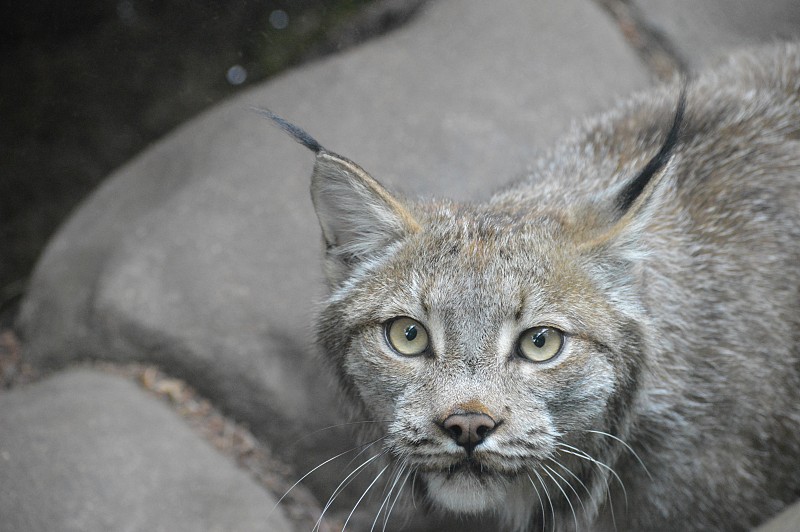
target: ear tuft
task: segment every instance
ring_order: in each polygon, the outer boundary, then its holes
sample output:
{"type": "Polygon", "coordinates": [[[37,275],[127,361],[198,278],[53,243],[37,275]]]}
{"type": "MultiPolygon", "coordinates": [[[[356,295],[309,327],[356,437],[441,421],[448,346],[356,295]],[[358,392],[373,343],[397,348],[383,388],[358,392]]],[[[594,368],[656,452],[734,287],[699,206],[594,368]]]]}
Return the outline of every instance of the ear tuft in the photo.
{"type": "Polygon", "coordinates": [[[269,119],[280,129],[294,138],[299,143],[316,153],[319,153],[325,150],[314,138],[301,128],[290,122],[266,108],[251,107],[252,110],[269,119]]]}

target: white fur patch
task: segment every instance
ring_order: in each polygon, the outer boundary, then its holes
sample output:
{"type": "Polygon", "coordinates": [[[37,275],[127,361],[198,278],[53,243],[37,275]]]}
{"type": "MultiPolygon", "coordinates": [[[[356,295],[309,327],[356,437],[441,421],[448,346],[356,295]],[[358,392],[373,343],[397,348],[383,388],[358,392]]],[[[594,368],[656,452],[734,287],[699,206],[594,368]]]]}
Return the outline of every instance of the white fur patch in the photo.
{"type": "Polygon", "coordinates": [[[469,473],[458,473],[451,475],[440,473],[429,473],[424,476],[427,482],[429,497],[440,506],[455,513],[475,514],[494,509],[503,504],[507,489],[507,482],[497,479],[483,479],[479,480],[469,473]]]}

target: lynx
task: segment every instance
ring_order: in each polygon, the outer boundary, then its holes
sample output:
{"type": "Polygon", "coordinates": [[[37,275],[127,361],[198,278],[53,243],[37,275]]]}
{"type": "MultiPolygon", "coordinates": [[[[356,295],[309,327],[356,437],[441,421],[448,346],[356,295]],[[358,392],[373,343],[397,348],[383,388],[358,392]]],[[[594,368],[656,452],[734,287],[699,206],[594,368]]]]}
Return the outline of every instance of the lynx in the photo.
{"type": "Polygon", "coordinates": [[[481,203],[410,199],[389,191],[358,165],[327,150],[305,132],[268,111],[263,112],[317,155],[310,189],[325,244],[324,268],[330,292],[318,319],[319,345],[354,408],[376,428],[370,455],[387,461],[382,511],[386,512],[413,481],[415,495],[433,508],[456,514],[495,514],[502,530],[745,530],[761,523],[800,495],[800,45],[786,44],[739,54],[687,84],[676,82],[640,95],[576,129],[523,179],[481,203]]]}

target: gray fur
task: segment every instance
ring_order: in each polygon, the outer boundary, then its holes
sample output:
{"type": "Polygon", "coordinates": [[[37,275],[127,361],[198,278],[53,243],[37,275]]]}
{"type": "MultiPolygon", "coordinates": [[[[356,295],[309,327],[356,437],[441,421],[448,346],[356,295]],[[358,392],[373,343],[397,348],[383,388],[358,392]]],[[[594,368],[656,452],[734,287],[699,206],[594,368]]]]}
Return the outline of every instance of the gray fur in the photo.
{"type": "Polygon", "coordinates": [[[326,244],[326,266],[331,292],[317,323],[320,343],[345,392],[362,417],[376,422],[376,434],[399,472],[388,476],[389,496],[408,494],[412,476],[432,507],[459,513],[494,512],[510,529],[565,530],[745,530],[761,522],[800,495],[800,199],[800,46],[791,44],[734,56],[724,65],[697,78],[688,89],[684,122],[671,157],[622,213],[618,196],[660,150],[672,124],[680,88],[673,84],[636,97],[578,129],[537,166],[532,175],[481,204],[406,200],[391,194],[355,164],[321,149],[311,185],[326,244]],[[479,408],[502,422],[474,451],[475,469],[450,469],[464,462],[467,453],[442,431],[440,421],[450,412],[479,408]],[[428,354],[404,358],[388,346],[383,325],[398,316],[409,316],[427,327],[433,350],[428,354]],[[515,354],[520,332],[541,324],[565,331],[563,352],[546,363],[531,363],[515,354]]]}

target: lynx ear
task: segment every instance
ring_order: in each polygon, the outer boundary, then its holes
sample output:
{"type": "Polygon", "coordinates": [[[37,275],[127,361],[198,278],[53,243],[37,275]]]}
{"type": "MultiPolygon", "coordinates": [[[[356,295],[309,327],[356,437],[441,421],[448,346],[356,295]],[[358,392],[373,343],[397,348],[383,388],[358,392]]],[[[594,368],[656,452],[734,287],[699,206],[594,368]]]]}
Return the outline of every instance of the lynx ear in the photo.
{"type": "Polygon", "coordinates": [[[317,155],[312,177],[311,196],[322,230],[327,252],[326,274],[331,285],[337,285],[347,274],[349,269],[359,262],[378,254],[390,244],[406,235],[420,230],[420,226],[405,206],[359,166],[345,158],[326,150],[305,131],[266,108],[251,108],[257,113],[269,119],[279,128],[317,155]]]}
{"type": "Polygon", "coordinates": [[[616,301],[619,310],[628,314],[633,318],[642,317],[637,288],[641,266],[649,251],[643,241],[642,236],[653,216],[669,197],[674,155],[674,150],[680,140],[685,103],[685,91],[682,91],[672,125],[659,151],[634,178],[624,182],[599,200],[588,212],[588,219],[584,221],[584,227],[595,227],[588,231],[581,246],[590,274],[611,300],[616,301]]]}
{"type": "Polygon", "coordinates": [[[312,178],[311,195],[321,227],[326,246],[328,264],[326,270],[330,283],[335,284],[342,280],[348,269],[359,262],[378,254],[394,241],[420,230],[419,224],[404,205],[358,165],[336,154],[322,150],[318,152],[312,178]]]}
{"type": "Polygon", "coordinates": [[[649,220],[653,212],[658,208],[665,193],[668,177],[671,174],[669,164],[673,157],[674,150],[680,140],[686,103],[686,84],[681,91],[671,127],[658,152],[651,158],[637,175],[610,192],[610,196],[603,201],[605,214],[609,222],[605,225],[606,229],[588,245],[592,247],[602,246],[615,243],[624,245],[637,237],[649,220]]]}

